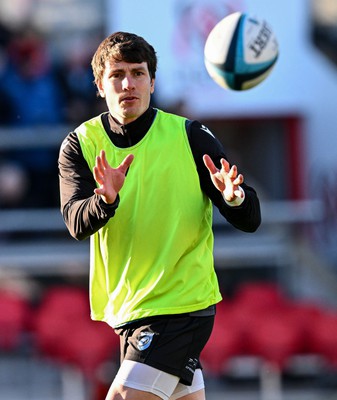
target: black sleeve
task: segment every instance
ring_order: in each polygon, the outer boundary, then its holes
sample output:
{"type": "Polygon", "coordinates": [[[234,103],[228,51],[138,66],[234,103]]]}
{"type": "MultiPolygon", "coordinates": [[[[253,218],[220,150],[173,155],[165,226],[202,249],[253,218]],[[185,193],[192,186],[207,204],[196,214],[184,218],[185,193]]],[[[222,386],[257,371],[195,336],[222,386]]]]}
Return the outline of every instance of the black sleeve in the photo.
{"type": "Polygon", "coordinates": [[[219,210],[221,214],[231,225],[240,230],[247,232],[254,232],[259,226],[261,222],[260,204],[257,194],[253,188],[244,183],[241,186],[245,193],[245,198],[243,202],[240,206],[231,207],[225,201],[221,193],[217,190],[212,181],[208,170],[204,164],[203,159],[203,154],[208,154],[219,169],[222,167],[220,161],[223,157],[230,163],[225,154],[222,144],[207,127],[203,126],[199,121],[188,121],[187,128],[189,141],[199,176],[200,184],[201,188],[219,210]]]}
{"type": "Polygon", "coordinates": [[[61,207],[61,212],[66,225],[71,235],[78,240],[83,240],[100,229],[114,215],[119,203],[118,195],[115,203],[108,205],[98,196],[94,192],[96,185],[93,175],[86,161],[83,156],[76,133],[71,132],[64,141],[61,146],[58,163],[61,207]]]}

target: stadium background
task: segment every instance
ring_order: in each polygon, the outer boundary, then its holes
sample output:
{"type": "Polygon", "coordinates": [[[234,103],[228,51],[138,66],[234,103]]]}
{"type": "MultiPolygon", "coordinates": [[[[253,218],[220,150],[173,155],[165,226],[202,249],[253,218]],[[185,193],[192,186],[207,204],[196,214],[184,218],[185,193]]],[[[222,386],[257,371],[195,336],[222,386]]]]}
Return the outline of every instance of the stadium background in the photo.
{"type": "Polygon", "coordinates": [[[161,2],[150,0],[1,0],[0,8],[0,297],[0,398],[9,399],[64,399],[68,397],[86,399],[100,399],[117,365],[116,343],[108,336],[104,341],[106,329],[88,322],[86,295],[88,271],[88,243],[75,243],[67,234],[58,209],[57,153],[64,136],[80,122],[103,110],[105,105],[96,98],[90,68],[90,58],[96,46],[106,33],[117,30],[130,30],[142,35],[156,47],[160,59],[154,105],[199,119],[217,133],[232,160],[240,165],[248,180],[258,189],[262,203],[263,225],[256,235],[246,235],[236,232],[221,222],[215,212],[215,258],[217,271],[225,298],[217,343],[224,345],[215,358],[211,344],[205,359],[209,399],[224,398],[275,400],[325,399],[337,396],[336,380],[337,276],[336,234],[337,228],[336,134],[337,58],[336,54],[337,10],[334,0],[269,1],[265,0],[168,0],[161,2]],[[279,38],[280,58],[270,77],[258,87],[248,92],[236,93],[222,90],[211,81],[204,70],[202,52],[207,34],[219,19],[233,11],[244,11],[266,17],[279,38]],[[241,317],[246,303],[254,304],[255,321],[242,317],[238,328],[237,311],[239,305],[241,317]],[[241,346],[246,327],[257,337],[253,351],[241,346]],[[73,329],[73,341],[61,336],[73,329]],[[265,315],[277,317],[281,325],[277,325],[265,315]],[[266,327],[257,313],[271,323],[266,327]]]}

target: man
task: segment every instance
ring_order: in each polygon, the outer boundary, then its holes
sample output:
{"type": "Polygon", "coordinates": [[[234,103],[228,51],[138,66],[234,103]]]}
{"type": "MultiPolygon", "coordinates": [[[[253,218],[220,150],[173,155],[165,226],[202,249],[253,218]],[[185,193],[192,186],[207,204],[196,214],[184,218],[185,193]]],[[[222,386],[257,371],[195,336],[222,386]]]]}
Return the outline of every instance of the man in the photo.
{"type": "Polygon", "coordinates": [[[61,203],[62,214],[71,235],[80,240],[91,237],[90,293],[91,317],[95,320],[105,320],[121,337],[121,365],[108,393],[107,399],[135,399],[139,400],[170,399],[201,400],[205,398],[204,385],[199,357],[211,333],[216,305],[221,298],[213,263],[212,202],[232,225],[243,231],[254,232],[260,224],[260,208],[256,192],[243,182],[243,176],[227,161],[221,144],[207,128],[198,122],[152,108],[149,102],[154,89],[157,60],[155,50],[141,36],[117,31],[100,44],[92,60],[92,66],[98,93],[106,102],[109,111],[82,124],[66,138],[61,148],[59,160],[61,203]]]}

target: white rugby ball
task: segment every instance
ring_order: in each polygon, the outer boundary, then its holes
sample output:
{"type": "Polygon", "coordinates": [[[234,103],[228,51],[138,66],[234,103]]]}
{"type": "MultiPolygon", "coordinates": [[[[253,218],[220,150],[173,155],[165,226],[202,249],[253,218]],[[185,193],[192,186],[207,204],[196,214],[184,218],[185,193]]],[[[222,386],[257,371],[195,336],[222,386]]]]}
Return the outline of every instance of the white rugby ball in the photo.
{"type": "Polygon", "coordinates": [[[206,68],[211,78],[219,85],[224,88],[238,91],[250,89],[263,81],[270,73],[278,59],[279,51],[277,39],[271,27],[265,20],[257,18],[241,12],[237,12],[227,16],[217,23],[208,35],[204,49],[204,60],[206,68]]]}

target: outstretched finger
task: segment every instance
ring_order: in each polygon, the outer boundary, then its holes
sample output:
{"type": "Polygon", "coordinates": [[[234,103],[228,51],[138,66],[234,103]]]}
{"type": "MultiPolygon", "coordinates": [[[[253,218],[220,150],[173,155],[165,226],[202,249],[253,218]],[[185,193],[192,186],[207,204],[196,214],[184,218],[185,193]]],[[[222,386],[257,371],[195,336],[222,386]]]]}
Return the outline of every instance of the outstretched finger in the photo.
{"type": "Polygon", "coordinates": [[[237,171],[238,173],[236,165],[234,165],[229,169],[228,174],[229,178],[232,179],[236,179],[237,177],[237,171]]]}
{"type": "Polygon", "coordinates": [[[203,157],[203,160],[205,165],[211,174],[214,174],[218,172],[218,169],[217,169],[209,155],[205,154],[203,157]]]}
{"type": "Polygon", "coordinates": [[[103,178],[99,169],[96,165],[93,169],[93,174],[94,178],[97,183],[102,184],[103,180],[103,178]]]}
{"type": "Polygon", "coordinates": [[[243,175],[241,174],[239,174],[235,180],[233,182],[234,185],[241,185],[244,181],[243,175]]]}
{"type": "Polygon", "coordinates": [[[230,170],[230,165],[228,161],[223,158],[221,160],[221,165],[222,167],[225,171],[227,174],[230,170]]]}
{"type": "Polygon", "coordinates": [[[130,166],[134,158],[134,155],[132,154],[130,154],[126,156],[119,166],[120,171],[124,173],[125,174],[130,166]]]}
{"type": "Polygon", "coordinates": [[[106,169],[109,165],[106,158],[106,154],[104,150],[101,150],[100,154],[100,158],[102,163],[103,168],[106,169]]]}
{"type": "Polygon", "coordinates": [[[101,156],[97,156],[96,159],[96,163],[95,168],[98,170],[96,171],[102,174],[104,170],[104,168],[101,156]]]}

